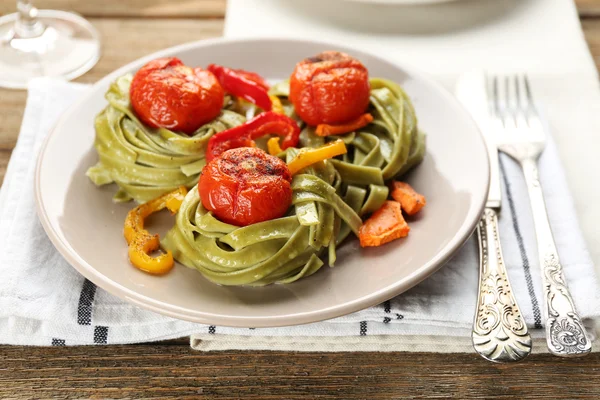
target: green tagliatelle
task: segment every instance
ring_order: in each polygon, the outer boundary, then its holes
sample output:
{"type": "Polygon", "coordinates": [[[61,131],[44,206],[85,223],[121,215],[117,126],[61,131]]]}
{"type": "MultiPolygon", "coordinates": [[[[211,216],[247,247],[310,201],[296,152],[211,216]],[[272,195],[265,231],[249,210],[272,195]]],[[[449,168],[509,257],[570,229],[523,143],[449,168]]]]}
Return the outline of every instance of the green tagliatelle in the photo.
{"type": "MultiPolygon", "coordinates": [[[[378,209],[388,197],[388,189],[384,182],[401,175],[422,160],[425,150],[425,136],[417,129],[417,119],[411,102],[399,85],[384,79],[371,79],[370,112],[375,120],[366,127],[345,135],[324,138],[315,135],[313,127],[303,127],[299,147],[318,147],[331,140],[342,138],[347,145],[348,153],[338,159],[321,162],[305,169],[295,176],[292,181],[293,197],[292,206],[285,217],[242,227],[222,223],[203,207],[196,187],[188,193],[176,217],[176,223],[163,240],[162,247],[172,251],[175,259],[189,267],[197,269],[211,281],[225,285],[263,285],[273,283],[289,283],[313,274],[323,266],[325,255],[331,267],[335,263],[337,245],[352,232],[356,233],[362,222],[361,217],[378,209]]],[[[286,81],[272,87],[271,93],[279,97],[287,114],[301,123],[287,98],[290,90],[286,81]]],[[[288,162],[297,154],[298,150],[291,148],[278,155],[288,162]]]]}
{"type": "MultiPolygon", "coordinates": [[[[208,140],[215,133],[244,123],[246,118],[238,113],[225,108],[216,119],[202,126],[191,136],[174,132],[167,129],[151,129],[141,123],[133,112],[129,99],[129,88],[132,78],[130,74],[117,79],[111,86],[105,96],[109,104],[96,118],[95,123],[96,136],[94,145],[100,158],[99,162],[87,171],[87,176],[97,185],[103,185],[115,182],[120,188],[114,197],[114,201],[127,201],[134,199],[138,202],[146,202],[180,186],[192,187],[197,183],[201,169],[205,164],[204,154],[208,140]]],[[[226,104],[234,105],[230,99],[226,99],[226,104]]]]}

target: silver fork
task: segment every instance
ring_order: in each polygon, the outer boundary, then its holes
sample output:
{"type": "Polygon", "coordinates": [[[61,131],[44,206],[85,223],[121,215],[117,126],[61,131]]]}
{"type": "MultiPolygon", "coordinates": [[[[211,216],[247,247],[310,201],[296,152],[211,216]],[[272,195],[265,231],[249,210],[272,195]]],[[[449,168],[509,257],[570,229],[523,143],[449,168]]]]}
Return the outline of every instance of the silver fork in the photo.
{"type": "Polygon", "coordinates": [[[495,112],[502,122],[504,130],[498,137],[498,148],[521,164],[528,190],[534,222],[543,282],[544,308],[544,316],[546,320],[546,335],[547,345],[551,353],[560,356],[580,356],[588,354],[591,350],[591,343],[580,317],[576,311],[565,280],[549,222],[542,189],[538,176],[537,162],[545,146],[546,138],[544,127],[535,105],[527,76],[514,76],[501,79],[495,76],[492,82],[492,90],[495,112]]]}

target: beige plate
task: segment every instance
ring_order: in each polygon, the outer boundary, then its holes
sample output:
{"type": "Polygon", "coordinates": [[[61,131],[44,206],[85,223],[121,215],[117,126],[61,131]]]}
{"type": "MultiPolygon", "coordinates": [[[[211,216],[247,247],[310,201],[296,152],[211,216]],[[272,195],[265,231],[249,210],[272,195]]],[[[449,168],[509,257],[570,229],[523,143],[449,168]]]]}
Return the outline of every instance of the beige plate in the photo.
{"type": "MultiPolygon", "coordinates": [[[[97,83],[64,114],[44,143],[38,161],[35,183],[37,210],[46,232],[58,250],[85,277],[110,292],[142,307],[177,318],[209,324],[244,327],[269,327],[307,323],[340,316],[380,303],[409,289],[437,270],[466,240],[472,232],[482,211],[489,184],[487,155],[482,138],[472,120],[451,95],[431,80],[373,55],[325,43],[282,39],[225,40],[217,39],[182,45],[147,56],[112,73],[97,83]],[[93,147],[94,134],[93,123],[95,115],[107,105],[103,95],[115,77],[136,70],[151,59],[167,56],[179,56],[187,65],[200,66],[215,63],[255,71],[272,80],[286,79],[299,59],[333,48],[355,55],[369,68],[371,76],[389,78],[401,84],[413,99],[421,127],[428,133],[428,152],[424,162],[406,178],[416,189],[427,196],[428,204],[419,217],[410,222],[412,230],[409,237],[378,248],[361,249],[354,238],[341,246],[335,269],[324,268],[316,274],[291,285],[275,285],[259,288],[218,286],[204,279],[200,273],[179,264],[164,277],[151,276],[132,267],[127,260],[127,247],[122,234],[123,221],[132,204],[113,204],[111,200],[116,186],[95,187],[84,174],[98,160],[93,147]]],[[[165,212],[152,220],[148,229],[163,234],[175,220],[165,212]]]]}

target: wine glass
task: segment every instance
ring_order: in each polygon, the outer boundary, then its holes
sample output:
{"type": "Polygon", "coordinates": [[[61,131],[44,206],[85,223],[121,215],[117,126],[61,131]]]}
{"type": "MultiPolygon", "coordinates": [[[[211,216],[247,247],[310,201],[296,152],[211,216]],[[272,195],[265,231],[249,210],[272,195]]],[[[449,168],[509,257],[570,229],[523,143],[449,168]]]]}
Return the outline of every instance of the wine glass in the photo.
{"type": "Polygon", "coordinates": [[[68,80],[74,79],[91,69],[99,59],[100,49],[100,43],[99,34],[93,26],[83,18],[73,13],[51,10],[39,10],[34,7],[30,0],[17,0],[17,12],[0,18],[0,87],[21,89],[26,88],[28,83],[32,78],[44,76],[58,77],[68,80]]]}

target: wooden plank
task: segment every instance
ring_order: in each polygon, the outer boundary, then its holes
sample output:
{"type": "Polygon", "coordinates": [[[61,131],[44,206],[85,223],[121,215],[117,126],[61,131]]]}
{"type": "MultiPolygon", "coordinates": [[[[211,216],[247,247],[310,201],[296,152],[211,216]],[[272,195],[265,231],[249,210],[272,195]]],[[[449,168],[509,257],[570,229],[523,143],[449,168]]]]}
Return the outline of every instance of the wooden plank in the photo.
{"type": "MultiPolygon", "coordinates": [[[[147,54],[182,43],[214,37],[221,36],[223,28],[223,19],[217,19],[200,20],[188,19],[100,19],[93,18],[89,20],[98,29],[102,36],[103,45],[101,58],[97,65],[89,72],[76,81],[80,82],[91,83],[96,81],[119,67],[147,54]]],[[[14,148],[19,131],[26,99],[26,91],[0,89],[0,151],[14,148]]],[[[5,156],[5,152],[0,154],[0,158],[5,156]]]]}
{"type": "Polygon", "coordinates": [[[2,185],[6,171],[7,167],[12,151],[13,150],[4,150],[0,149],[0,187],[2,185]]]}
{"type": "MultiPolygon", "coordinates": [[[[0,150],[13,150],[19,131],[27,95],[27,91],[19,91],[3,89],[0,88],[0,150]]],[[[0,158],[4,157],[5,153],[0,153],[0,158]]]]}
{"type": "MultiPolygon", "coordinates": [[[[131,18],[140,17],[185,18],[222,18],[225,14],[226,0],[180,0],[176,1],[170,0],[104,0],[100,1],[80,0],[34,0],[35,6],[40,9],[48,9],[73,11],[88,17],[106,17],[110,18],[119,17],[131,18]]],[[[11,13],[15,11],[15,0],[5,0],[0,3],[0,14],[11,13]]]]}
{"type": "Polygon", "coordinates": [[[575,0],[579,13],[579,15],[584,18],[596,17],[600,17],[600,0],[575,0]]]}
{"type": "Polygon", "coordinates": [[[224,20],[220,19],[153,19],[149,18],[139,19],[95,19],[89,19],[101,33],[103,42],[102,57],[96,66],[89,72],[76,81],[89,83],[94,82],[116,69],[136,59],[162,49],[192,41],[221,36],[223,31],[224,20]]]}
{"type": "Polygon", "coordinates": [[[581,21],[585,37],[595,62],[598,69],[600,69],[600,18],[595,19],[584,19],[581,21]]]}
{"type": "Polygon", "coordinates": [[[584,359],[559,358],[546,355],[533,356],[526,362],[508,365],[490,363],[473,354],[398,353],[328,353],[250,352],[233,351],[202,353],[193,351],[186,346],[170,346],[158,344],[145,345],[35,348],[0,346],[0,399],[18,395],[20,398],[180,398],[196,396],[200,398],[304,399],[365,399],[415,398],[462,399],[553,399],[600,398],[600,383],[594,377],[600,373],[600,354],[596,353],[584,359]]]}

